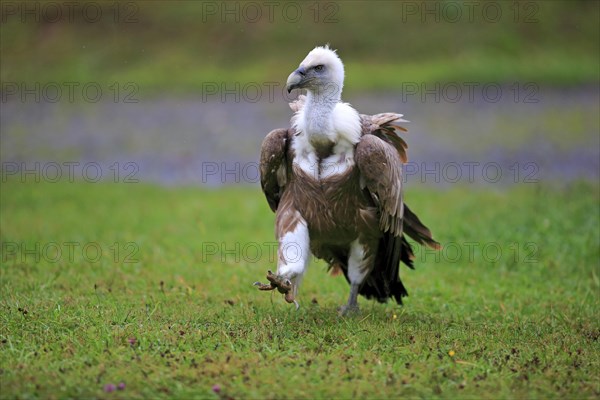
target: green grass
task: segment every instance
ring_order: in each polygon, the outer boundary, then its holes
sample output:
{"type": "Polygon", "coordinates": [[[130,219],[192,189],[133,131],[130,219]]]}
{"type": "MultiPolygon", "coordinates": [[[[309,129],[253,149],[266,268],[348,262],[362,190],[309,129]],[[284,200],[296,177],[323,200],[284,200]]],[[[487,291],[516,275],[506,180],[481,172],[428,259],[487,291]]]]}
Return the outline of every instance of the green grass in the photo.
{"type": "Polygon", "coordinates": [[[348,286],[342,278],[328,276],[322,262],[313,262],[298,297],[302,308],[297,312],[279,296],[257,291],[250,283],[263,279],[267,269],[272,268],[273,217],[260,192],[252,188],[201,189],[197,188],[165,188],[139,184],[23,183],[8,181],[1,188],[0,382],[2,398],[395,398],[402,397],[449,398],[596,398],[600,397],[599,246],[599,186],[578,182],[562,188],[542,185],[522,185],[502,190],[461,187],[445,190],[408,187],[407,200],[447,248],[440,254],[418,251],[415,271],[401,270],[410,294],[403,307],[360,300],[362,312],[353,318],[338,318],[335,308],[346,300],[348,286]],[[104,384],[126,382],[125,390],[105,394],[104,384]],[[67,242],[75,242],[73,255],[67,253],[67,242]],[[216,383],[222,388],[220,396],[210,390],[216,383]],[[103,249],[98,261],[91,247],[103,249]],[[37,248],[44,254],[23,250],[37,248]],[[85,244],[90,253],[81,255],[85,244]],[[56,256],[56,245],[64,251],[56,256]]]}

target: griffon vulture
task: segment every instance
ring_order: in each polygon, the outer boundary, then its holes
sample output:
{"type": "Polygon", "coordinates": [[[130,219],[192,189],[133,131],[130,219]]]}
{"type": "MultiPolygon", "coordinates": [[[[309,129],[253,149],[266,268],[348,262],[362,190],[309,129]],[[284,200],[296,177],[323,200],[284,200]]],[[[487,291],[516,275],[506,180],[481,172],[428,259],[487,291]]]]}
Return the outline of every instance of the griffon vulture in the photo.
{"type": "Polygon", "coordinates": [[[295,112],[291,120],[291,128],[274,130],[267,135],[262,145],[260,163],[261,185],[269,205],[276,214],[275,229],[279,247],[277,273],[268,272],[269,284],[255,283],[262,290],[278,289],[288,302],[298,304],[295,299],[311,253],[327,262],[336,271],[342,271],[351,288],[347,304],[339,308],[342,314],[358,310],[358,294],[384,302],[393,297],[400,305],[407,292],[399,276],[400,260],[412,268],[413,252],[403,233],[422,245],[439,248],[431,233],[403,201],[402,166],[407,160],[407,145],[397,132],[407,130],[399,125],[404,121],[401,114],[387,113],[370,116],[360,114],[347,103],[340,101],[344,79],[344,66],[337,53],[326,46],[313,49],[287,79],[287,90],[306,89],[306,94],[290,105],[295,112]]]}

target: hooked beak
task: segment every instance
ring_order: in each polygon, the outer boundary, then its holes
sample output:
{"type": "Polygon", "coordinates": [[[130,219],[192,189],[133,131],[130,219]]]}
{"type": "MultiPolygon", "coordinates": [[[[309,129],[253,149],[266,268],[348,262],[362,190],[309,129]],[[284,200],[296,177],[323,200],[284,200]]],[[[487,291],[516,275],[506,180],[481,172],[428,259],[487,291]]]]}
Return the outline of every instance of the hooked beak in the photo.
{"type": "Polygon", "coordinates": [[[302,66],[289,75],[286,86],[289,94],[293,89],[303,88],[306,81],[306,71],[302,66]]]}

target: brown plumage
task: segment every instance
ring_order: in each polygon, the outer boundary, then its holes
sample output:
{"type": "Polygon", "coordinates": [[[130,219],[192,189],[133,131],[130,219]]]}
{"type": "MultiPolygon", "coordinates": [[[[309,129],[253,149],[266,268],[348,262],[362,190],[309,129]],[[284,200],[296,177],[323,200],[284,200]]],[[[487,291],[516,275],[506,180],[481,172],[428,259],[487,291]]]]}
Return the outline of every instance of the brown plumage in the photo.
{"type": "MultiPolygon", "coordinates": [[[[348,243],[360,235],[371,246],[375,263],[373,270],[359,290],[359,294],[384,302],[392,296],[401,305],[401,297],[408,295],[398,275],[400,260],[413,269],[414,254],[411,247],[402,234],[403,232],[420,244],[436,249],[440,248],[439,243],[434,240],[430,231],[402,200],[402,186],[401,163],[406,159],[407,144],[395,134],[394,128],[406,132],[402,127],[389,125],[389,121],[396,121],[402,117],[398,114],[387,113],[372,116],[362,115],[362,137],[356,148],[355,156],[357,167],[349,172],[319,182],[293,166],[294,152],[290,145],[295,135],[294,129],[277,129],[268,134],[262,145],[260,167],[262,188],[270,207],[276,214],[276,234],[278,238],[295,228],[301,214],[308,223],[311,240],[310,248],[314,255],[330,263],[330,268],[337,266],[347,276],[348,243]],[[366,184],[366,190],[360,188],[360,172],[366,184]],[[286,175],[277,177],[283,165],[286,175]]],[[[335,267],[332,272],[340,272],[335,267]]]]}
{"type": "Polygon", "coordinates": [[[405,122],[400,114],[388,113],[373,115],[359,115],[348,105],[339,101],[343,79],[343,66],[337,55],[327,48],[315,48],[288,80],[288,89],[307,88],[309,93],[290,105],[295,114],[291,128],[273,130],[263,141],[260,161],[261,185],[270,207],[276,214],[276,236],[279,242],[278,259],[278,276],[286,282],[291,282],[292,293],[287,300],[294,300],[308,261],[309,252],[327,261],[334,272],[341,270],[351,286],[350,297],[342,312],[357,310],[357,294],[383,302],[393,297],[399,304],[407,292],[399,276],[400,260],[412,268],[414,255],[404,233],[422,245],[439,248],[430,231],[403,202],[402,166],[407,160],[407,144],[398,134],[407,130],[400,124],[405,122]],[[333,99],[318,97],[324,84],[336,83],[339,89],[333,99]]]}

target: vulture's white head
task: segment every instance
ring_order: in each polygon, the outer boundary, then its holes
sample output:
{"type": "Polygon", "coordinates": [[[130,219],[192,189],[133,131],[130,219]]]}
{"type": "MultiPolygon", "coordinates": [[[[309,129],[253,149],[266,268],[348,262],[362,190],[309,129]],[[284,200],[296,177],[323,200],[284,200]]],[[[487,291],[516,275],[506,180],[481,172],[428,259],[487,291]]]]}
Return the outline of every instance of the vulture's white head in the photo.
{"type": "Polygon", "coordinates": [[[340,101],[344,80],[344,67],[342,62],[334,50],[332,50],[327,46],[321,47],[317,47],[312,50],[300,64],[298,68],[288,76],[287,87],[288,93],[295,89],[307,89],[309,94],[318,95],[326,95],[326,100],[340,101]]]}

